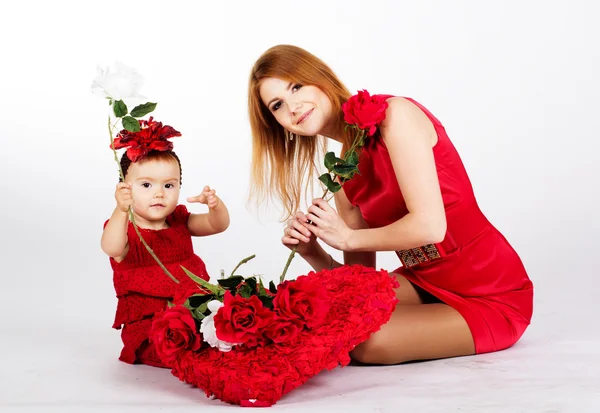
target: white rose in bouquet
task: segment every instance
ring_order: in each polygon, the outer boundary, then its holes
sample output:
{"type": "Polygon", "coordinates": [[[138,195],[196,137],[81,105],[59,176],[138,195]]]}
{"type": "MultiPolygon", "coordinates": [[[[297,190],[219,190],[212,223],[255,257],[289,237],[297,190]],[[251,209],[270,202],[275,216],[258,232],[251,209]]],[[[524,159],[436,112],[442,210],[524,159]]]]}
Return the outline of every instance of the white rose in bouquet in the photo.
{"type": "Polygon", "coordinates": [[[219,308],[223,307],[223,303],[217,300],[211,300],[207,305],[208,309],[212,312],[209,315],[202,319],[201,323],[200,332],[202,333],[204,341],[208,343],[212,347],[216,347],[223,352],[227,352],[231,350],[235,343],[229,343],[218,339],[216,334],[216,330],[214,322],[214,317],[219,309],[219,308]]]}

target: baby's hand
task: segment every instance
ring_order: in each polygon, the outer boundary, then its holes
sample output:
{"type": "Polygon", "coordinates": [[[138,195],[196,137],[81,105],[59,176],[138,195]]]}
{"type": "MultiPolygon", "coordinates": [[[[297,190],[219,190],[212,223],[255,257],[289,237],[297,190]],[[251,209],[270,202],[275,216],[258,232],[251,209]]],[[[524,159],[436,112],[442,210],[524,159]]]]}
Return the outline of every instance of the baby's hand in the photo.
{"type": "Polygon", "coordinates": [[[213,209],[217,207],[219,203],[219,199],[216,195],[216,191],[208,186],[205,186],[201,194],[197,196],[187,198],[187,202],[196,202],[208,205],[209,209],[213,209]]]}
{"type": "Polygon", "coordinates": [[[126,183],[121,182],[117,184],[115,194],[118,209],[123,212],[128,212],[129,207],[133,205],[134,203],[131,192],[131,186],[126,183]]]}

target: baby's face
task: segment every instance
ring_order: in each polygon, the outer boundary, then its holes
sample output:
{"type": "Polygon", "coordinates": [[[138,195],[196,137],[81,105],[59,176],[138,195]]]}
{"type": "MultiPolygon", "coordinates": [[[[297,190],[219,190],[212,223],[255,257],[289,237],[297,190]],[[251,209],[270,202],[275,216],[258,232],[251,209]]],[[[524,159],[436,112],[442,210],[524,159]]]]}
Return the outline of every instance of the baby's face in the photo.
{"type": "Polygon", "coordinates": [[[133,210],[136,215],[149,223],[155,224],[165,220],[175,209],[178,203],[180,191],[180,170],[176,160],[151,160],[132,163],[127,170],[126,182],[131,185],[132,196],[134,201],[133,210]]]}

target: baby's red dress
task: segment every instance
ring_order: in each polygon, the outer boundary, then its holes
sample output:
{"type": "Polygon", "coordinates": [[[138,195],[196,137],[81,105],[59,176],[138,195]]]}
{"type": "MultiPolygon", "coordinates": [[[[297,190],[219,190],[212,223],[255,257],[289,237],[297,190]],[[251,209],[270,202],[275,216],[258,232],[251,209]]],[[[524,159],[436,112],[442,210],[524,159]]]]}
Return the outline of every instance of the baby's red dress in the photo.
{"type": "MultiPolygon", "coordinates": [[[[396,252],[403,266],[394,271],[455,309],[464,317],[474,338],[476,353],[482,353],[500,350],[512,346],[523,334],[531,320],[533,308],[533,286],[519,256],[505,238],[488,220],[478,206],[472,186],[458,153],[449,138],[442,123],[424,107],[412,99],[407,98],[424,112],[433,124],[437,133],[438,141],[433,150],[437,172],[447,220],[447,231],[444,240],[440,243],[396,252]]],[[[386,226],[398,220],[408,213],[385,143],[377,133],[367,140],[360,154],[359,166],[360,174],[343,184],[343,189],[350,202],[359,208],[366,223],[373,228],[386,226]]]]}
{"type": "Polygon", "coordinates": [[[164,310],[168,302],[179,294],[184,294],[199,287],[184,272],[180,266],[184,267],[205,280],[209,280],[205,264],[201,258],[194,253],[191,235],[186,224],[190,214],[185,205],[178,205],[172,214],[167,219],[168,228],[159,230],[143,229],[138,227],[144,239],[172,275],[179,280],[179,285],[165,274],[141,242],[131,222],[128,225],[128,235],[129,249],[125,258],[118,264],[112,257],[109,261],[114,272],[113,281],[118,303],[113,328],[122,330],[121,336],[124,346],[119,357],[121,361],[132,364],[142,363],[159,367],[166,367],[156,353],[153,345],[148,339],[148,335],[154,315],[164,310]]]}

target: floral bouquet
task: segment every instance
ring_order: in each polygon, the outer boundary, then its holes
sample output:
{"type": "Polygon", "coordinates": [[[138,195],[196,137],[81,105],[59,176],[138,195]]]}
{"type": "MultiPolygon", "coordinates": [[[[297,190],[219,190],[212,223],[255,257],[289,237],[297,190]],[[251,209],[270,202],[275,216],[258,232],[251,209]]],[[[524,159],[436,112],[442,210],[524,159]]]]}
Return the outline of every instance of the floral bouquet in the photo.
{"type": "MultiPolygon", "coordinates": [[[[272,280],[266,286],[258,276],[245,277],[237,273],[239,267],[255,257],[245,258],[235,267],[230,276],[218,279],[216,283],[208,282],[182,267],[183,271],[196,283],[196,288],[179,290],[165,310],[155,316],[149,335],[158,355],[176,377],[203,390],[207,396],[213,395],[224,401],[245,406],[271,406],[284,395],[323,370],[347,365],[350,361],[349,353],[357,345],[364,341],[389,320],[397,302],[394,290],[399,284],[388,273],[359,265],[349,266],[302,275],[293,280],[285,280],[285,273],[295,253],[293,249],[277,286],[272,280]]],[[[153,121],[140,119],[154,110],[156,103],[140,103],[129,112],[126,99],[140,99],[141,77],[132,69],[120,64],[115,72],[101,71],[93,85],[108,99],[111,109],[108,122],[111,148],[118,163],[116,151],[128,136],[147,136],[143,134],[130,135],[148,128],[153,121]],[[115,135],[115,129],[120,123],[124,129],[115,135]]],[[[355,142],[341,159],[331,152],[326,154],[325,163],[328,172],[319,178],[330,192],[335,192],[358,171],[358,151],[367,136],[372,136],[385,116],[386,100],[362,90],[343,105],[344,117],[349,127],[357,131],[355,142]]],[[[130,209],[130,219],[145,247],[165,273],[177,282],[146,243],[135,225],[134,217],[130,209]]],[[[163,136],[160,144],[164,145],[167,137],[163,136]]]]}
{"type": "MultiPolygon", "coordinates": [[[[205,344],[227,353],[235,346],[240,346],[246,350],[275,343],[284,344],[293,340],[301,331],[319,326],[327,314],[329,307],[327,293],[314,281],[304,276],[292,281],[285,281],[277,286],[271,281],[267,290],[260,279],[254,276],[246,278],[240,275],[232,275],[227,278],[219,279],[216,284],[209,283],[183,268],[190,278],[199,284],[199,290],[184,291],[183,295],[177,297],[161,317],[157,317],[153,324],[151,335],[157,346],[157,350],[164,362],[172,362],[182,344],[197,351],[205,344]],[[180,330],[166,332],[172,327],[171,320],[180,319],[185,315],[186,324],[193,328],[183,335],[180,330]]],[[[246,262],[254,256],[241,261],[246,262]]]]}

